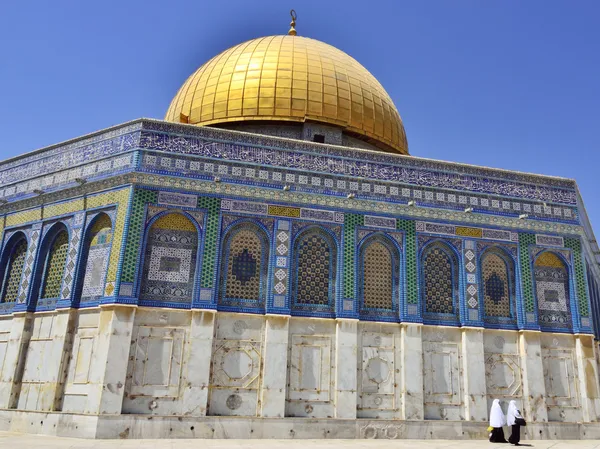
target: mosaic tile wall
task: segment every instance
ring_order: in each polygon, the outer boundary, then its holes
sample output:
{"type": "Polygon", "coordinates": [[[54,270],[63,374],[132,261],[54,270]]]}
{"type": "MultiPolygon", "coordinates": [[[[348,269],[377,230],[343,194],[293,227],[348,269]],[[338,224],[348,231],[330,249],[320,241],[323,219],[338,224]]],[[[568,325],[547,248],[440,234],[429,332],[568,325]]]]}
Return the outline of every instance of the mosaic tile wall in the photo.
{"type": "Polygon", "coordinates": [[[533,288],[533,277],[530,262],[529,246],[536,244],[535,234],[523,233],[519,235],[519,259],[521,272],[522,294],[527,323],[536,322],[534,313],[535,309],[535,304],[533,288]]]}
{"type": "Polygon", "coordinates": [[[27,251],[27,242],[25,238],[22,238],[15,242],[12,247],[7,250],[12,251],[5,274],[1,291],[2,295],[0,303],[15,303],[18,297],[19,285],[20,284],[27,251]]]}
{"type": "Polygon", "coordinates": [[[41,298],[60,298],[60,290],[62,283],[65,270],[65,264],[67,257],[67,253],[69,246],[69,237],[67,231],[65,230],[59,232],[55,238],[49,250],[48,258],[44,270],[41,294],[41,298]]]}
{"type": "Polygon", "coordinates": [[[214,288],[214,285],[216,277],[215,273],[219,233],[219,222],[221,202],[220,198],[206,197],[199,197],[197,207],[201,209],[206,209],[207,213],[206,228],[204,234],[204,252],[201,280],[201,288],[214,288]]]}
{"type": "MultiPolygon", "coordinates": [[[[406,239],[405,256],[405,260],[406,282],[405,286],[406,292],[406,302],[407,304],[416,306],[419,302],[418,293],[418,276],[416,259],[417,261],[417,252],[416,247],[417,243],[416,238],[415,221],[410,220],[398,219],[397,222],[397,229],[405,232],[406,239]]],[[[412,310],[408,311],[409,315],[418,315],[417,307],[411,307],[412,310]]]]}
{"type": "Polygon", "coordinates": [[[103,296],[113,235],[112,224],[110,219],[107,215],[102,213],[94,222],[85,243],[87,246],[87,257],[81,293],[81,301],[83,302],[95,300],[103,296]]]}
{"type": "Polygon", "coordinates": [[[538,307],[538,318],[540,326],[553,329],[562,328],[569,329],[572,327],[570,307],[569,274],[568,268],[559,257],[552,252],[546,251],[537,257],[534,264],[534,271],[536,292],[536,296],[538,307]]]}
{"type": "Polygon", "coordinates": [[[502,255],[500,251],[492,248],[487,250],[483,255],[481,259],[482,285],[484,300],[485,319],[494,318],[513,318],[512,313],[514,309],[514,304],[515,294],[514,290],[515,274],[514,265],[508,257],[502,255]]]}
{"type": "Polygon", "coordinates": [[[294,300],[293,310],[306,312],[315,311],[333,312],[334,308],[336,295],[337,253],[336,246],[331,236],[320,228],[309,228],[296,237],[293,250],[296,271],[293,275],[293,296],[294,300]]]}
{"type": "MultiPolygon", "coordinates": [[[[422,284],[422,290],[424,309],[424,314],[440,315],[457,315],[458,293],[458,259],[445,243],[436,242],[429,245],[423,252],[421,256],[422,284]]],[[[442,316],[436,317],[444,319],[442,316]]]]}
{"type": "Polygon", "coordinates": [[[192,222],[186,217],[178,213],[172,213],[161,216],[153,223],[147,235],[144,256],[144,267],[142,272],[139,301],[154,301],[168,303],[191,303],[194,293],[195,274],[198,250],[198,231],[192,222]]]}
{"type": "Polygon", "coordinates": [[[121,277],[121,282],[133,283],[135,279],[136,268],[140,253],[141,240],[145,215],[145,207],[147,203],[156,203],[158,192],[151,190],[139,189],[135,189],[131,209],[129,216],[129,228],[121,277]]]}
{"type": "Polygon", "coordinates": [[[573,254],[574,270],[576,291],[578,302],[578,310],[581,317],[590,317],[590,302],[586,286],[586,278],[582,255],[581,241],[577,238],[568,237],[564,239],[565,247],[571,249],[573,254]]]}
{"type": "Polygon", "coordinates": [[[222,262],[220,274],[219,304],[231,307],[255,308],[264,309],[266,301],[269,264],[269,254],[270,244],[268,236],[258,225],[250,222],[241,222],[230,229],[224,237],[222,251],[222,262]]]}
{"type": "Polygon", "coordinates": [[[360,264],[358,268],[360,295],[362,299],[361,306],[367,309],[374,309],[388,311],[393,311],[398,300],[396,296],[399,289],[399,280],[398,276],[399,260],[400,256],[396,247],[381,236],[375,236],[366,241],[361,249],[361,253],[359,258],[360,264]]]}
{"type": "Polygon", "coordinates": [[[355,230],[357,226],[363,225],[363,216],[356,214],[345,214],[344,227],[344,234],[343,273],[343,278],[344,298],[355,299],[355,262],[356,240],[356,234],[355,230]]]}

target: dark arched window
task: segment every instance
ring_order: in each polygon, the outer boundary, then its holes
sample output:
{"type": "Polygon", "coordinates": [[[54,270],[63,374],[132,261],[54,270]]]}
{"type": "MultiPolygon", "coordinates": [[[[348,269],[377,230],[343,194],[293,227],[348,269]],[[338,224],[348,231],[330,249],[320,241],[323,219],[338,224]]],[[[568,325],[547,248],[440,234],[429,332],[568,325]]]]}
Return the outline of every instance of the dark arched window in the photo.
{"type": "Polygon", "coordinates": [[[0,268],[2,276],[0,278],[2,282],[0,285],[0,303],[14,303],[17,299],[21,282],[22,274],[28,246],[24,233],[19,232],[11,238],[5,248],[2,257],[2,264],[0,268]]]}
{"type": "Polygon", "coordinates": [[[445,319],[454,320],[458,319],[459,289],[458,258],[448,244],[441,242],[435,242],[428,245],[423,251],[421,257],[421,297],[423,306],[424,317],[434,319],[445,319]]]}
{"type": "Polygon", "coordinates": [[[361,315],[375,319],[379,316],[393,316],[392,312],[397,311],[399,283],[399,252],[395,245],[386,237],[382,235],[376,235],[369,238],[361,245],[359,253],[359,293],[361,308],[361,315]]]}
{"type": "Polygon", "coordinates": [[[484,307],[484,321],[491,324],[508,323],[516,323],[515,290],[515,268],[514,261],[502,250],[498,248],[489,248],[482,254],[481,261],[482,291],[484,307]]]}
{"type": "Polygon", "coordinates": [[[64,275],[66,261],[69,244],[68,233],[65,228],[56,234],[47,254],[46,262],[42,279],[42,286],[40,296],[43,299],[60,298],[61,288],[64,275]]]}
{"type": "Polygon", "coordinates": [[[550,329],[572,329],[572,322],[570,306],[569,281],[569,270],[567,266],[559,256],[553,252],[547,251],[539,255],[534,262],[534,272],[538,313],[538,317],[540,326],[550,329]]]}
{"type": "Polygon", "coordinates": [[[294,308],[317,311],[333,311],[335,300],[336,266],[337,248],[334,240],[327,232],[320,228],[311,228],[304,231],[295,239],[293,252],[295,272],[293,290],[294,308]]]}
{"type": "Polygon", "coordinates": [[[220,279],[219,305],[227,307],[246,307],[263,309],[267,293],[267,287],[269,252],[269,239],[265,231],[256,224],[249,222],[243,222],[235,225],[228,231],[223,242],[223,253],[221,266],[220,279]]]}
{"type": "Polygon", "coordinates": [[[194,293],[195,277],[198,247],[198,230],[192,221],[181,213],[171,213],[159,217],[151,226],[147,233],[144,257],[144,265],[141,276],[139,299],[143,301],[151,301],[177,303],[191,303],[194,293]]]}

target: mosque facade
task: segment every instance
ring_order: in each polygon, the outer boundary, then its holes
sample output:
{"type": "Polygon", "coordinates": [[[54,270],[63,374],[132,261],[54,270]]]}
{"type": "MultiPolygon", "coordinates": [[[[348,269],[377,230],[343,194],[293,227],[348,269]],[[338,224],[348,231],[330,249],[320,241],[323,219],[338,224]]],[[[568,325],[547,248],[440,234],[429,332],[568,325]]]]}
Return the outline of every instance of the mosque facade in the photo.
{"type": "Polygon", "coordinates": [[[598,348],[593,331],[598,311],[598,247],[574,180],[425,159],[409,155],[404,125],[393,102],[379,82],[352,57],[322,42],[296,35],[293,25],[290,34],[250,40],[221,53],[194,72],[173,99],[164,121],[140,119],[0,162],[0,429],[95,438],[195,437],[280,438],[473,438],[485,436],[491,400],[517,401],[528,424],[528,438],[599,438],[598,348]]]}

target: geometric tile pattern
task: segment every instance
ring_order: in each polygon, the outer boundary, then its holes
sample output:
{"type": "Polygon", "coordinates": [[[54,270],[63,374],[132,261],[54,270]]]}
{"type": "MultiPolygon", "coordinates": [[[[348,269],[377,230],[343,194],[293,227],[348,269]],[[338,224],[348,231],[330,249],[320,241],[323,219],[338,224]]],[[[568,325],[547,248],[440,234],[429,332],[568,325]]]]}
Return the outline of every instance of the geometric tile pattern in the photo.
{"type": "Polygon", "coordinates": [[[107,268],[112,240],[112,222],[106,214],[102,214],[95,219],[86,242],[88,248],[86,266],[84,274],[83,287],[81,294],[81,301],[87,301],[99,298],[103,295],[107,268]]]}
{"type": "Polygon", "coordinates": [[[405,287],[406,291],[405,295],[407,304],[418,305],[418,281],[416,248],[417,244],[416,239],[415,220],[397,219],[397,229],[405,232],[406,240],[406,247],[404,257],[405,262],[406,280],[405,287]]]}
{"type": "Polygon", "coordinates": [[[215,288],[215,273],[218,244],[219,212],[221,205],[221,201],[219,198],[207,197],[200,197],[198,201],[198,208],[207,209],[206,227],[203,238],[203,254],[201,280],[201,288],[215,288]]]}
{"type": "Polygon", "coordinates": [[[436,242],[425,249],[422,255],[422,275],[423,295],[425,307],[425,313],[432,314],[456,314],[457,311],[455,306],[458,302],[458,280],[457,261],[453,252],[444,243],[436,242]]]}
{"type": "Polygon", "coordinates": [[[17,300],[19,287],[23,271],[25,260],[27,253],[27,240],[23,237],[12,245],[12,254],[11,254],[3,285],[1,286],[2,298],[0,298],[0,302],[5,303],[14,302],[17,300]]]}
{"type": "Polygon", "coordinates": [[[345,214],[344,227],[344,243],[343,278],[344,298],[355,298],[355,277],[355,260],[356,242],[355,244],[356,235],[355,230],[357,226],[362,226],[363,222],[363,215],[355,214],[345,214]]]}
{"type": "Polygon", "coordinates": [[[33,273],[33,268],[37,252],[41,231],[40,229],[32,229],[30,237],[30,243],[28,248],[23,271],[23,278],[21,282],[18,299],[19,304],[25,303],[28,295],[33,273]]]}
{"type": "Polygon", "coordinates": [[[194,274],[196,270],[196,263],[198,243],[198,232],[188,217],[178,213],[170,213],[161,217],[153,223],[148,233],[142,275],[140,293],[140,300],[160,301],[184,303],[191,303],[194,289],[194,274]]]}
{"type": "Polygon", "coordinates": [[[573,260],[573,268],[576,287],[579,312],[582,317],[586,317],[590,315],[590,304],[588,295],[585,271],[585,267],[582,260],[581,242],[579,238],[568,237],[564,239],[566,247],[572,250],[573,260]]]}
{"type": "Polygon", "coordinates": [[[468,315],[469,320],[476,316],[478,320],[478,307],[479,303],[478,296],[478,291],[476,279],[475,250],[475,240],[466,240],[465,243],[463,252],[465,264],[465,268],[467,273],[467,283],[470,284],[466,289],[466,302],[468,309],[474,309],[473,313],[469,310],[468,315]]]}
{"type": "Polygon", "coordinates": [[[570,329],[572,326],[570,309],[569,290],[569,275],[568,268],[559,257],[552,252],[548,251],[543,253],[535,260],[534,269],[536,292],[536,297],[538,304],[538,319],[541,327],[558,328],[563,328],[570,329]]]}
{"type": "Polygon", "coordinates": [[[481,265],[482,273],[484,302],[485,316],[511,318],[511,303],[514,299],[514,295],[512,290],[514,285],[514,265],[510,259],[502,257],[497,251],[492,248],[487,250],[483,256],[481,265]]]}
{"type": "Polygon", "coordinates": [[[288,265],[288,246],[290,242],[290,222],[286,220],[277,220],[276,243],[277,246],[276,251],[277,255],[275,265],[278,269],[275,272],[275,276],[273,280],[274,301],[273,302],[274,307],[285,307],[285,294],[288,290],[288,280],[289,276],[288,265]]]}
{"type": "Polygon", "coordinates": [[[334,243],[329,235],[320,229],[308,229],[297,238],[294,247],[294,251],[296,262],[296,274],[294,282],[295,304],[296,308],[304,306],[329,306],[334,304],[335,295],[336,261],[337,256],[334,243]]]}
{"type": "Polygon", "coordinates": [[[251,222],[241,222],[229,230],[223,240],[222,253],[222,260],[220,274],[219,304],[231,307],[239,306],[244,307],[263,308],[266,296],[266,288],[269,265],[269,239],[265,231],[256,224],[251,222]]]}
{"type": "Polygon", "coordinates": [[[525,311],[527,313],[533,313],[535,310],[535,305],[533,289],[533,274],[530,265],[530,259],[529,248],[531,245],[535,245],[535,235],[530,233],[519,233],[519,257],[521,276],[521,280],[522,294],[525,311]]]}
{"type": "Polygon", "coordinates": [[[60,298],[60,289],[65,271],[65,266],[69,245],[68,234],[66,230],[61,230],[55,238],[49,251],[47,260],[42,279],[43,284],[41,296],[42,299],[51,298],[60,298]]]}
{"type": "Polygon", "coordinates": [[[72,229],[71,234],[71,241],[69,247],[65,264],[64,281],[63,288],[61,294],[61,299],[69,299],[72,291],[74,278],[75,278],[75,269],[79,252],[79,244],[81,239],[82,229],[81,227],[72,229]]]}
{"type": "Polygon", "coordinates": [[[129,228],[121,278],[121,282],[134,282],[134,279],[137,265],[137,261],[140,255],[140,239],[142,234],[145,206],[147,202],[156,203],[157,195],[156,191],[141,189],[135,189],[129,217],[129,228]]]}
{"type": "Polygon", "coordinates": [[[250,300],[260,300],[260,264],[262,257],[261,241],[255,232],[249,229],[241,229],[233,235],[229,241],[229,246],[226,250],[228,254],[226,285],[226,297],[250,300]]]}
{"type": "Polygon", "coordinates": [[[363,280],[362,284],[363,302],[363,307],[389,310],[393,310],[394,298],[394,270],[395,266],[390,249],[386,244],[377,239],[367,243],[362,252],[361,257],[363,264],[361,272],[363,280]]]}

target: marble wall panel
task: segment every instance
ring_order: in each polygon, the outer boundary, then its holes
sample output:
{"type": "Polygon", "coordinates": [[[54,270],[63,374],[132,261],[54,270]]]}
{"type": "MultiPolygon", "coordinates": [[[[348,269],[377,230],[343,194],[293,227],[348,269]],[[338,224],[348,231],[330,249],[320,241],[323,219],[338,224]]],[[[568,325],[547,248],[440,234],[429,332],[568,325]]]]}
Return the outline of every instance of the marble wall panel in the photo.
{"type": "Polygon", "coordinates": [[[401,379],[400,366],[400,327],[396,325],[384,325],[372,323],[362,323],[359,327],[359,339],[358,364],[359,371],[358,384],[358,407],[357,416],[361,418],[385,418],[390,419],[399,418],[401,397],[400,392],[401,379]]]}
{"type": "Polygon", "coordinates": [[[456,329],[427,327],[423,330],[423,368],[424,390],[424,407],[425,419],[464,420],[463,388],[461,384],[462,370],[462,349],[460,332],[456,329]]]}
{"type": "Polygon", "coordinates": [[[522,381],[521,358],[519,353],[518,334],[514,332],[507,332],[487,330],[484,333],[485,375],[487,399],[487,410],[489,411],[494,399],[500,399],[505,410],[509,400],[516,400],[519,407],[523,408],[522,399],[523,388],[522,381]]]}
{"type": "Polygon", "coordinates": [[[264,317],[258,316],[222,313],[218,315],[215,326],[215,336],[212,355],[208,415],[257,416],[258,412],[258,396],[262,381],[261,371],[263,358],[264,317]]]}
{"type": "Polygon", "coordinates": [[[578,383],[576,379],[578,366],[577,364],[574,337],[570,335],[550,334],[542,334],[541,341],[541,350],[544,374],[544,379],[546,391],[546,401],[549,421],[576,422],[581,420],[581,403],[578,383]]]}
{"type": "Polygon", "coordinates": [[[334,390],[335,386],[335,320],[329,320],[291,318],[290,323],[290,330],[288,360],[288,385],[286,409],[286,416],[327,418],[335,416],[334,390]]]}
{"type": "Polygon", "coordinates": [[[87,406],[91,382],[91,374],[102,361],[98,360],[97,353],[99,314],[96,310],[81,310],[75,320],[73,332],[73,340],[69,347],[70,352],[69,361],[66,367],[66,380],[63,394],[61,410],[65,412],[84,413],[90,412],[87,406]]]}

